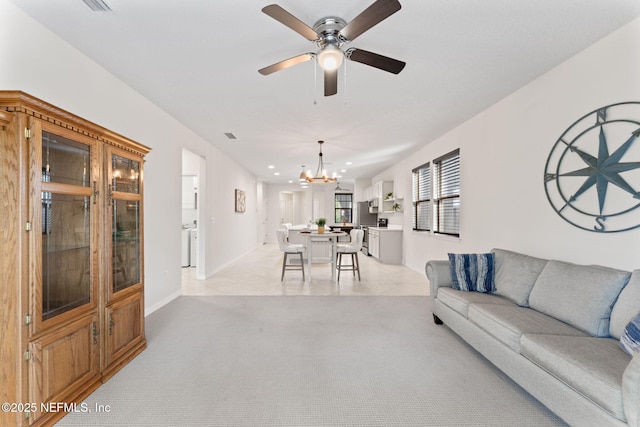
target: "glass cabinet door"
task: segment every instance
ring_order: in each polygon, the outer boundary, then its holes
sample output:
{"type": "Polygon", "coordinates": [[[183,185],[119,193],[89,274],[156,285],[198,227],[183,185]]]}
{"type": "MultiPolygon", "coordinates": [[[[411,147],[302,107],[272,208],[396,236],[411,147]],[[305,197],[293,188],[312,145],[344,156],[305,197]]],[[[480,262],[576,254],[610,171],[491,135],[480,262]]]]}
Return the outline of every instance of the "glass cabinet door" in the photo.
{"type": "Polygon", "coordinates": [[[41,216],[36,227],[37,238],[40,238],[41,272],[40,282],[41,290],[37,303],[41,321],[46,321],[76,308],[92,302],[92,245],[94,228],[92,218],[93,179],[92,174],[93,155],[91,143],[83,143],[43,130],[41,144],[41,210],[33,213],[41,216]]]}
{"type": "Polygon", "coordinates": [[[140,217],[139,202],[135,201],[112,199],[112,206],[113,211],[112,216],[113,220],[112,229],[112,243],[113,247],[112,256],[112,268],[113,292],[116,292],[141,282],[140,277],[140,217]]]}
{"type": "Polygon", "coordinates": [[[142,283],[141,260],[141,204],[142,196],[140,191],[141,169],[141,159],[129,157],[125,154],[114,149],[110,154],[109,170],[110,184],[111,246],[111,290],[112,294],[142,283]]]}
{"type": "Polygon", "coordinates": [[[139,194],[140,184],[140,161],[121,156],[116,154],[112,154],[111,159],[111,169],[112,191],[117,192],[121,192],[133,194],[139,194]]]}

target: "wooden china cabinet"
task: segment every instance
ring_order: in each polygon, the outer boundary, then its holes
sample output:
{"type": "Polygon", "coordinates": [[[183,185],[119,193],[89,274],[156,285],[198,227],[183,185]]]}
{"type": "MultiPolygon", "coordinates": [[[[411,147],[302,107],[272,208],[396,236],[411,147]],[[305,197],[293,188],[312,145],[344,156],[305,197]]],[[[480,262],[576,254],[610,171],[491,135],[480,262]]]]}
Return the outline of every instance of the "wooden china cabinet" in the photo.
{"type": "Polygon", "coordinates": [[[0,91],[0,190],[2,246],[0,251],[0,398],[4,405],[0,414],[0,426],[51,425],[145,348],[144,319],[143,228],[143,163],[149,148],[24,93],[17,91],[0,91]]]}

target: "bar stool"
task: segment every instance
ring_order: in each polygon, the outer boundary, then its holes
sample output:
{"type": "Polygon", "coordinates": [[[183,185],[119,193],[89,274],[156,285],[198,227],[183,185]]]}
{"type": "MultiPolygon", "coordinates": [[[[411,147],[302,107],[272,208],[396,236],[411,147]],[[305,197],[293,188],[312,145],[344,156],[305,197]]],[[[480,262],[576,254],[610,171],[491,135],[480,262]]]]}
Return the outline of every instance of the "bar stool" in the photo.
{"type": "Polygon", "coordinates": [[[357,270],[358,274],[358,280],[361,281],[358,257],[358,253],[362,248],[364,233],[363,229],[352,229],[350,232],[350,238],[351,240],[349,244],[338,244],[337,249],[338,263],[337,261],[338,278],[338,282],[340,278],[340,273],[342,270],[353,271],[354,277],[357,270]],[[345,253],[351,256],[351,264],[342,265],[342,257],[345,253]]]}
{"type": "Polygon", "coordinates": [[[279,248],[284,254],[282,269],[281,281],[284,279],[285,270],[301,270],[303,280],[305,280],[304,265],[303,254],[305,251],[305,245],[301,244],[296,244],[288,243],[286,240],[285,230],[280,229],[276,231],[279,248]],[[300,261],[300,266],[292,264],[287,264],[287,255],[295,255],[299,255],[300,261]]]}

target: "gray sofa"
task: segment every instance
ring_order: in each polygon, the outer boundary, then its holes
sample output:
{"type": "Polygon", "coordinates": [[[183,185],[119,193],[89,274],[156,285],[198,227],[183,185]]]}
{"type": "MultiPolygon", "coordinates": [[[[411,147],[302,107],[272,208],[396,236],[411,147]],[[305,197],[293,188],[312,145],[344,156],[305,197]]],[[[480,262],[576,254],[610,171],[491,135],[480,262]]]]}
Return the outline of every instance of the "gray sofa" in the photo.
{"type": "Polygon", "coordinates": [[[442,322],[517,383],[569,424],[577,426],[640,426],[640,353],[630,356],[619,347],[619,339],[629,321],[640,312],[640,269],[631,273],[599,266],[582,266],[560,261],[542,259],[502,249],[493,249],[495,291],[490,293],[471,292],[453,289],[449,261],[428,261],[425,271],[430,282],[431,307],[436,324],[442,322]]]}

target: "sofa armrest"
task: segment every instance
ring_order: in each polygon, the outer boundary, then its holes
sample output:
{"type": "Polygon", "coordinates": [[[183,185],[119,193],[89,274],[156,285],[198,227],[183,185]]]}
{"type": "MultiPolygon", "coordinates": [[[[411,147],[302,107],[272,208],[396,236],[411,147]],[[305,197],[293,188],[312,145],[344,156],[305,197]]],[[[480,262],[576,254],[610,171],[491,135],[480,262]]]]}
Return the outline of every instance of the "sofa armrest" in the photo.
{"type": "Polygon", "coordinates": [[[628,425],[636,427],[640,426],[640,353],[636,353],[625,370],[623,375],[622,388],[623,406],[628,425]]]}
{"type": "Polygon", "coordinates": [[[438,289],[440,287],[452,287],[453,285],[448,260],[434,260],[426,262],[425,271],[430,283],[430,293],[431,305],[433,308],[434,301],[437,295],[438,289]]]}

